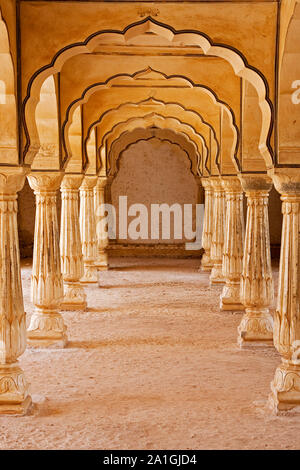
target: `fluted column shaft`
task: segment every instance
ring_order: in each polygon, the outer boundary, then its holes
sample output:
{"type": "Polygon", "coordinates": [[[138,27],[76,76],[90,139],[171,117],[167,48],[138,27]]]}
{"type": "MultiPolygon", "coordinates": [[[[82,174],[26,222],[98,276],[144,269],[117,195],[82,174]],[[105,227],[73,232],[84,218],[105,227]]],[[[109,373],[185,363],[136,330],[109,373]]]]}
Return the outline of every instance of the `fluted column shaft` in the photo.
{"type": "Polygon", "coordinates": [[[94,192],[95,216],[96,224],[97,246],[97,256],[95,264],[99,270],[108,270],[108,255],[107,250],[109,242],[108,235],[108,230],[106,230],[103,215],[104,217],[104,204],[106,203],[105,196],[105,187],[107,183],[107,177],[98,177],[96,187],[95,185],[94,192]]]}
{"type": "Polygon", "coordinates": [[[280,260],[278,294],[276,310],[274,320],[274,345],[281,355],[283,363],[277,368],[271,387],[272,392],[270,398],[271,406],[276,412],[289,409],[300,405],[300,175],[298,169],[278,169],[273,177],[275,187],[281,195],[283,219],[280,260]]]}
{"type": "Polygon", "coordinates": [[[23,303],[23,297],[21,279],[19,246],[17,222],[17,193],[23,187],[25,179],[25,173],[22,168],[1,168],[0,177],[0,301],[0,414],[25,414],[31,406],[31,400],[28,386],[23,371],[18,364],[18,357],[22,355],[26,348],[26,321],[23,303]]]}
{"type": "Polygon", "coordinates": [[[223,253],[223,275],[226,283],[223,289],[220,300],[220,308],[223,310],[244,309],[240,297],[240,279],[241,279],[245,231],[244,227],[243,204],[243,192],[240,181],[237,177],[223,177],[222,182],[226,197],[226,210],[225,239],[223,253]]]}
{"type": "Polygon", "coordinates": [[[211,272],[210,279],[211,284],[219,284],[225,282],[222,270],[223,254],[225,235],[225,227],[226,207],[225,192],[222,185],[222,179],[219,177],[211,177],[210,179],[213,189],[213,214],[212,237],[211,249],[210,256],[213,263],[213,267],[211,272]]]}
{"type": "Polygon", "coordinates": [[[260,346],[272,345],[273,335],[273,320],[269,308],[273,301],[274,296],[270,249],[270,244],[268,210],[268,202],[269,192],[272,186],[272,182],[270,178],[263,176],[241,177],[241,182],[247,197],[247,217],[244,254],[241,281],[241,300],[245,308],[245,313],[238,328],[238,343],[241,347],[260,346]]]}
{"type": "Polygon", "coordinates": [[[61,186],[62,205],[61,212],[60,252],[61,256],[61,262],[64,285],[64,298],[61,304],[61,308],[65,310],[85,310],[86,306],[86,295],[82,286],[79,281],[83,275],[83,259],[80,232],[79,219],[79,188],[83,179],[83,175],[72,175],[68,174],[64,176],[61,186]]]}
{"type": "Polygon", "coordinates": [[[34,191],[36,199],[36,212],[34,241],[33,264],[31,282],[31,294],[32,300],[35,306],[35,310],[31,318],[27,334],[29,345],[39,347],[63,347],[67,344],[66,328],[61,315],[58,310],[63,297],[63,281],[61,269],[58,228],[56,198],[56,194],[64,174],[60,172],[32,172],[28,177],[29,184],[34,191]]]}
{"type": "Polygon", "coordinates": [[[95,263],[97,255],[97,246],[96,229],[94,203],[94,188],[97,182],[97,176],[85,176],[80,187],[80,229],[81,237],[84,268],[84,274],[80,282],[90,283],[97,282],[97,267],[95,263]]]}
{"type": "MultiPolygon", "coordinates": [[[[111,190],[113,181],[114,181],[115,176],[108,176],[107,179],[104,192],[105,202],[108,204],[112,204],[112,192],[111,190]]],[[[106,252],[108,253],[109,248],[115,246],[117,243],[116,238],[109,238],[109,233],[107,238],[108,244],[106,248],[106,252]]]]}
{"type": "Polygon", "coordinates": [[[201,270],[205,271],[209,271],[213,268],[213,263],[211,259],[212,231],[213,219],[213,189],[209,178],[202,178],[201,181],[204,188],[205,194],[204,221],[203,219],[202,245],[205,251],[202,257],[201,264],[201,270]]]}

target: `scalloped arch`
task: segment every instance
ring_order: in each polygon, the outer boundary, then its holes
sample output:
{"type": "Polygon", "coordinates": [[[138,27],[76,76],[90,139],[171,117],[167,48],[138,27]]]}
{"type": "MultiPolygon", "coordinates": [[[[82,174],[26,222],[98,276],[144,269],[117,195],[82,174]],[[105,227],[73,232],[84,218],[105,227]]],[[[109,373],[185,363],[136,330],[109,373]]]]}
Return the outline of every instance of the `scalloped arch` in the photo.
{"type": "MultiPolygon", "coordinates": [[[[175,74],[173,75],[168,75],[155,69],[148,67],[149,68],[137,71],[131,75],[129,74],[120,74],[110,77],[104,82],[95,83],[86,88],[82,94],[81,97],[73,101],[68,108],[65,119],[62,126],[62,143],[66,155],[70,157],[71,155],[71,151],[69,143],[69,130],[72,123],[75,110],[82,104],[88,102],[92,95],[98,92],[99,90],[113,87],[115,82],[122,80],[128,80],[133,82],[148,72],[153,72],[165,80],[179,80],[184,84],[205,94],[211,99],[212,104],[219,107],[228,115],[230,125],[233,135],[233,142],[231,152],[235,167],[239,170],[239,161],[237,157],[238,146],[239,144],[238,140],[239,132],[236,122],[234,112],[228,104],[219,99],[215,92],[207,86],[202,84],[196,84],[191,80],[184,76],[175,74]]],[[[206,122],[202,116],[201,116],[204,122],[206,122]]]]}
{"type": "Polygon", "coordinates": [[[188,139],[194,143],[197,149],[197,160],[192,162],[192,171],[197,175],[201,159],[207,163],[209,152],[205,139],[199,134],[195,130],[191,125],[171,116],[163,116],[155,113],[151,113],[142,117],[132,117],[126,121],[117,123],[111,131],[105,135],[104,145],[98,149],[98,155],[105,147],[107,154],[109,160],[110,156],[110,151],[112,143],[125,131],[131,131],[137,128],[147,128],[151,127],[163,129],[170,129],[179,133],[183,134],[188,137],[188,139]]]}
{"type": "Polygon", "coordinates": [[[147,141],[156,138],[163,142],[167,142],[179,146],[186,154],[191,163],[190,168],[191,172],[195,175],[198,175],[193,172],[193,161],[198,159],[197,148],[194,142],[190,140],[188,136],[174,131],[170,129],[150,128],[135,128],[134,131],[124,131],[111,145],[109,162],[110,164],[108,176],[115,176],[119,169],[119,161],[123,153],[132,145],[141,141],[147,141]]]}
{"type": "Polygon", "coordinates": [[[191,126],[197,134],[201,135],[206,142],[206,146],[208,149],[207,141],[211,139],[212,146],[210,142],[210,151],[212,147],[215,152],[211,157],[217,162],[220,147],[214,128],[203,120],[201,116],[193,110],[187,109],[183,106],[177,103],[167,103],[161,100],[156,100],[152,98],[140,102],[123,104],[118,107],[111,110],[104,115],[102,120],[102,116],[89,127],[84,144],[84,148],[86,148],[88,143],[90,134],[95,127],[99,126],[98,134],[100,137],[100,147],[104,146],[104,140],[121,120],[123,123],[132,117],[135,118],[147,116],[153,113],[157,115],[176,118],[180,121],[191,126]],[[107,128],[109,131],[105,132],[107,128]]]}
{"type": "Polygon", "coordinates": [[[249,65],[246,59],[240,51],[225,44],[214,44],[206,34],[196,30],[175,30],[172,26],[159,22],[151,17],[147,17],[140,21],[127,26],[122,30],[103,30],[94,33],[81,42],[69,45],[57,52],[50,63],[37,70],[29,81],[26,96],[23,102],[22,111],[23,122],[26,141],[23,157],[30,163],[33,159],[39,145],[34,118],[34,112],[41,84],[49,75],[59,72],[67,59],[82,53],[90,53],[98,46],[101,39],[107,40],[115,38],[120,39],[125,45],[127,40],[145,33],[150,32],[164,37],[173,45],[179,43],[200,47],[203,53],[222,58],[230,64],[235,74],[249,81],[256,90],[262,115],[262,124],[260,136],[259,149],[268,169],[273,167],[272,149],[270,143],[270,139],[272,131],[272,104],[269,98],[268,84],[262,73],[257,69],[249,65]]]}

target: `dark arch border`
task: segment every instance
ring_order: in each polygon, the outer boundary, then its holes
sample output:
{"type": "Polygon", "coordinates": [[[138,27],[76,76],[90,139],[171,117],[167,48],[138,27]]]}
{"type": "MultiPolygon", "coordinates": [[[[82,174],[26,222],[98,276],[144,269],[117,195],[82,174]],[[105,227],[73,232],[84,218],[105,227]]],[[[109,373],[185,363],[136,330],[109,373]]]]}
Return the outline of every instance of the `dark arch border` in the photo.
{"type": "MultiPolygon", "coordinates": [[[[217,102],[226,107],[232,115],[233,125],[237,133],[237,142],[235,147],[234,158],[240,171],[240,162],[238,158],[238,151],[240,143],[240,132],[238,127],[236,121],[235,115],[231,107],[225,102],[219,99],[216,93],[208,86],[199,84],[195,84],[192,80],[187,77],[183,75],[176,74],[168,75],[163,72],[150,68],[154,72],[159,73],[168,80],[179,78],[185,80],[192,85],[193,88],[200,89],[202,88],[205,89],[211,93],[217,102]]],[[[81,97],[76,99],[71,102],[67,109],[66,114],[62,127],[62,144],[65,156],[63,159],[63,163],[64,165],[68,157],[67,154],[67,149],[65,139],[65,129],[68,122],[70,113],[71,107],[80,101],[83,100],[88,91],[95,87],[108,85],[107,84],[116,78],[123,77],[133,78],[137,75],[147,71],[147,68],[135,72],[131,74],[126,73],[113,75],[103,82],[97,82],[89,86],[85,89],[81,95],[81,97]]],[[[84,165],[87,165],[87,159],[86,150],[84,150],[83,161],[84,165]]],[[[219,168],[218,155],[219,157],[219,150],[216,159],[216,163],[219,168]]],[[[181,106],[186,110],[181,103],[174,102],[174,104],[181,106]]],[[[202,116],[193,110],[202,120],[202,116]]],[[[84,141],[84,149],[86,149],[86,144],[84,141]]],[[[203,120],[205,124],[209,125],[210,124],[203,120]]],[[[88,133],[90,130],[89,126],[88,133]]],[[[105,112],[103,116],[107,113],[105,112]]],[[[217,139],[215,135],[216,141],[217,139]]]]}
{"type": "Polygon", "coordinates": [[[245,56],[239,50],[232,46],[222,43],[214,43],[206,33],[191,29],[176,30],[171,26],[161,22],[147,15],[143,20],[129,24],[122,30],[114,30],[110,29],[97,31],[86,38],[84,41],[73,43],[63,48],[55,54],[50,64],[43,66],[34,73],[30,79],[27,86],[27,93],[23,101],[21,111],[21,118],[25,135],[26,141],[22,157],[23,163],[30,145],[30,137],[27,126],[25,116],[25,108],[30,96],[33,82],[40,73],[54,66],[56,60],[65,51],[78,46],[86,46],[90,40],[99,35],[106,34],[116,34],[123,35],[131,28],[145,23],[149,21],[170,31],[175,35],[184,34],[195,34],[204,37],[209,43],[215,47],[221,47],[226,48],[236,53],[243,61],[246,67],[258,74],[264,83],[266,92],[265,99],[270,107],[271,120],[267,136],[266,142],[271,158],[274,164],[274,153],[270,142],[274,126],[274,107],[272,102],[269,97],[269,85],[265,77],[261,71],[255,67],[250,65],[249,64],[245,56]]]}
{"type": "MultiPolygon", "coordinates": [[[[138,120],[136,119],[142,120],[152,115],[152,114],[162,118],[165,119],[172,119],[176,120],[180,123],[189,127],[197,134],[202,137],[205,143],[208,150],[208,153],[205,164],[206,164],[208,156],[210,155],[210,149],[202,135],[198,133],[192,125],[184,121],[180,121],[179,119],[172,116],[164,116],[157,113],[152,112],[148,114],[143,116],[138,116],[134,117],[134,116],[125,121],[122,121],[115,124],[111,129],[111,130],[104,135],[102,141],[103,142],[105,141],[105,137],[109,134],[118,126],[124,124],[126,124],[131,121],[138,120]]],[[[155,126],[148,126],[148,128],[160,128],[155,126]]],[[[173,131],[172,127],[167,129],[173,131]]],[[[97,156],[98,154],[98,148],[97,150],[97,156]]],[[[200,156],[202,160],[202,155],[200,155],[200,156]]],[[[126,131],[129,132],[131,131],[126,131]]]]}
{"type": "MultiPolygon", "coordinates": [[[[118,107],[109,109],[103,113],[98,120],[92,123],[87,130],[86,136],[84,140],[84,146],[83,144],[84,154],[84,159],[88,161],[87,152],[87,143],[90,136],[90,133],[93,127],[97,126],[101,121],[103,117],[112,111],[116,111],[123,106],[130,105],[139,105],[147,102],[150,99],[148,98],[136,103],[132,102],[121,103],[118,107]]],[[[204,120],[200,114],[193,110],[184,107],[181,103],[175,102],[166,102],[159,100],[157,101],[166,105],[177,105],[186,112],[190,112],[195,114],[202,120],[203,124],[207,125],[213,132],[214,137],[217,144],[217,151],[215,159],[217,165],[220,170],[218,160],[220,152],[220,144],[218,141],[214,127],[204,120]]],[[[102,137],[102,144],[104,139],[107,133],[102,137]]],[[[235,152],[238,148],[238,140],[237,142],[235,152]]],[[[188,124],[195,130],[190,124],[184,122],[184,124],[188,124]]],[[[173,115],[168,117],[174,117],[173,115]]],[[[141,115],[141,119],[143,118],[141,115]]]]}
{"type": "MultiPolygon", "coordinates": [[[[155,136],[151,136],[148,138],[139,138],[135,141],[134,142],[130,142],[124,149],[123,148],[119,154],[119,155],[116,166],[117,166],[117,170],[116,174],[112,175],[107,174],[109,175],[107,176],[113,176],[113,178],[115,178],[119,171],[120,160],[123,155],[124,152],[128,150],[131,146],[143,141],[147,142],[153,139],[157,139],[161,141],[162,142],[168,142],[169,144],[178,146],[187,156],[188,160],[191,161],[188,152],[184,149],[183,149],[179,143],[175,142],[172,141],[166,138],[165,139],[155,136]]],[[[117,142],[120,139],[126,134],[129,134],[133,131],[125,131],[125,132],[121,134],[119,138],[115,141],[113,142],[117,142]]],[[[191,164],[189,170],[194,177],[197,176],[192,171],[191,164]]],[[[151,127],[147,128],[145,128],[151,130],[151,127]]],[[[152,129],[156,129],[158,128],[154,128],[152,129]]]]}

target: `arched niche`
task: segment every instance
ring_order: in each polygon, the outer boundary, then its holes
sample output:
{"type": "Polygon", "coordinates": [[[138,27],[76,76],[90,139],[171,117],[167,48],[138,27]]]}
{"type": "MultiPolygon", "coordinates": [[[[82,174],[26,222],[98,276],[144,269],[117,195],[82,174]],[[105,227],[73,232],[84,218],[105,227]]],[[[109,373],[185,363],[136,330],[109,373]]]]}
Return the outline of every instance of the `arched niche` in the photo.
{"type": "Polygon", "coordinates": [[[35,115],[40,144],[38,152],[32,165],[32,169],[60,169],[61,165],[60,156],[59,129],[57,96],[55,78],[51,75],[44,82],[41,88],[39,102],[36,108],[35,115]]]}
{"type": "Polygon", "coordinates": [[[89,133],[98,125],[98,142],[97,144],[99,148],[103,147],[105,139],[119,123],[128,121],[132,118],[144,117],[152,114],[169,117],[171,116],[188,125],[204,138],[207,147],[215,164],[219,155],[219,143],[214,128],[205,122],[199,114],[182,106],[177,103],[167,103],[150,98],[138,103],[130,103],[121,105],[116,109],[110,111],[103,115],[89,127],[85,141],[85,146],[89,141],[89,133]]]}
{"type": "Polygon", "coordinates": [[[199,156],[196,144],[186,135],[169,129],[163,129],[151,127],[147,128],[135,128],[132,132],[125,131],[112,143],[105,163],[104,161],[102,167],[103,168],[102,175],[115,177],[119,169],[120,158],[123,152],[124,152],[132,145],[140,141],[148,141],[155,138],[163,142],[168,142],[181,148],[186,154],[190,162],[190,171],[194,176],[198,176],[200,172],[199,166],[195,167],[194,162],[198,160],[199,156]]]}
{"type": "Polygon", "coordinates": [[[6,24],[3,18],[0,9],[0,120],[1,124],[0,141],[0,164],[19,165],[17,117],[15,83],[15,76],[12,56],[10,50],[9,38],[6,24]]]}

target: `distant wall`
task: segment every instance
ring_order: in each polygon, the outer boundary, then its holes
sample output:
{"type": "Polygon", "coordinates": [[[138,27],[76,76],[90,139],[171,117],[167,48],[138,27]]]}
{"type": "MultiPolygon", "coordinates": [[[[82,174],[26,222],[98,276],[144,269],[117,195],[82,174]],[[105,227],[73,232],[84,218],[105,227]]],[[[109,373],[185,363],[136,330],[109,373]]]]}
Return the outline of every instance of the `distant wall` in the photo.
{"type": "MultiPolygon", "coordinates": [[[[186,153],[176,145],[156,139],[150,141],[141,141],[133,145],[122,154],[120,161],[120,169],[112,185],[112,201],[117,210],[117,222],[119,218],[119,196],[127,196],[128,207],[136,203],[144,204],[148,212],[148,226],[149,238],[137,242],[141,243],[154,244],[160,243],[173,244],[179,244],[188,240],[184,236],[183,223],[182,228],[183,237],[175,240],[173,231],[174,223],[171,215],[171,233],[170,239],[162,239],[162,232],[157,240],[151,239],[151,204],[161,204],[165,203],[171,206],[176,203],[180,205],[183,213],[185,204],[197,204],[197,185],[194,177],[190,171],[190,161],[186,153]]],[[[138,243],[127,237],[126,243],[138,243]]],[[[192,221],[195,229],[195,211],[194,209],[192,221]]],[[[128,217],[128,224],[136,217],[128,217]]],[[[119,232],[119,227],[117,223],[117,235],[119,232]]],[[[125,240],[116,239],[121,242],[125,240]]]]}

